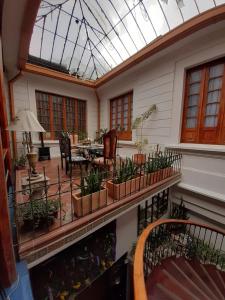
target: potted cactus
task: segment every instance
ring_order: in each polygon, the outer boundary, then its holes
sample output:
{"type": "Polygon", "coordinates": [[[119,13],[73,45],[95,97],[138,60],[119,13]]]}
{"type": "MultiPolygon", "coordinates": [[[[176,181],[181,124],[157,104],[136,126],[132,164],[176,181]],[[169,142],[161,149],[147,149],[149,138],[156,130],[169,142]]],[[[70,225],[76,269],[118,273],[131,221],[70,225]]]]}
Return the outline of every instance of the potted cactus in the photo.
{"type": "Polygon", "coordinates": [[[116,200],[118,200],[129,195],[134,192],[138,191],[139,189],[144,187],[144,183],[143,182],[144,176],[139,173],[138,172],[138,166],[130,159],[128,158],[123,161],[121,161],[119,168],[117,168],[114,175],[112,180],[107,181],[106,185],[108,189],[109,193],[109,196],[116,200]]]}
{"type": "Polygon", "coordinates": [[[172,167],[174,160],[174,156],[170,153],[165,153],[164,156],[162,152],[160,152],[158,156],[159,162],[160,171],[162,179],[164,179],[171,176],[173,173],[173,167],[172,167]]]}
{"type": "Polygon", "coordinates": [[[81,192],[75,193],[72,195],[74,210],[75,215],[78,217],[89,214],[90,213],[102,207],[106,206],[107,202],[108,191],[107,188],[103,187],[102,184],[103,178],[103,174],[98,170],[93,169],[86,177],[81,176],[81,181],[79,187],[81,192]]]}

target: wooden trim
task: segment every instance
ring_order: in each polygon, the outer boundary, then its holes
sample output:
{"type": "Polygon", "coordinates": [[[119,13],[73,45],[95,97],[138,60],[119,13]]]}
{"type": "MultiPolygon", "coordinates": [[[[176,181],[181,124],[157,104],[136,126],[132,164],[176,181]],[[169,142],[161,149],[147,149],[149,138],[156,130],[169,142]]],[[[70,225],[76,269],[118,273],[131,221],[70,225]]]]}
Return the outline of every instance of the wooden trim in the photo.
{"type": "Polygon", "coordinates": [[[185,143],[189,143],[214,144],[225,144],[225,139],[224,141],[223,136],[225,129],[224,109],[225,101],[225,57],[219,59],[210,61],[210,62],[203,64],[189,70],[187,70],[186,75],[184,102],[183,114],[182,127],[181,141],[185,143]],[[204,123],[205,117],[205,112],[207,104],[208,94],[209,72],[209,68],[218,64],[224,64],[224,72],[222,76],[218,76],[222,79],[222,87],[219,89],[221,94],[220,96],[219,111],[217,115],[218,120],[216,127],[205,127],[204,123]],[[187,113],[187,109],[189,92],[189,79],[191,73],[199,70],[201,73],[200,86],[199,99],[197,120],[197,124],[196,128],[186,128],[187,113]],[[192,141],[187,137],[191,133],[195,133],[193,134],[195,137],[193,141],[192,141]]]}
{"type": "Polygon", "coordinates": [[[121,140],[132,140],[132,133],[131,122],[132,124],[131,115],[131,102],[133,99],[133,91],[130,91],[128,92],[118,96],[111,99],[110,100],[110,129],[112,129],[112,103],[115,102],[116,102],[116,113],[115,111],[116,125],[117,125],[118,106],[118,100],[121,100],[121,114],[120,121],[122,127],[124,124],[124,97],[128,96],[128,117],[127,115],[128,121],[128,129],[120,132],[118,132],[118,139],[121,140]]]}
{"type": "Polygon", "coordinates": [[[51,140],[54,140],[55,136],[54,129],[54,123],[53,108],[53,102],[52,95],[50,94],[48,94],[49,104],[50,121],[50,134],[51,140]]]}
{"type": "Polygon", "coordinates": [[[52,78],[80,85],[92,88],[96,87],[94,81],[83,80],[75,78],[75,77],[68,74],[64,74],[64,73],[46,68],[32,64],[26,63],[23,69],[26,72],[35,74],[52,78]]]}
{"type": "Polygon", "coordinates": [[[41,1],[42,0],[35,0],[29,1],[30,0],[26,1],[26,7],[24,11],[22,24],[21,29],[20,44],[18,60],[18,65],[19,69],[24,68],[25,65],[27,61],[30,43],[34,25],[38,11],[41,1]]]}
{"type": "Polygon", "coordinates": [[[134,66],[146,59],[163,50],[181,40],[195,32],[204,28],[212,24],[216,23],[225,19],[225,5],[220,5],[196,16],[170,31],[161,37],[159,37],[138,52],[130,57],[122,63],[100,78],[96,81],[95,86],[97,88],[134,66]]]}
{"type": "Polygon", "coordinates": [[[8,199],[6,183],[4,173],[5,175],[5,170],[3,156],[4,156],[3,151],[1,137],[0,133],[0,175],[1,173],[0,180],[0,193],[1,197],[0,206],[0,258],[1,265],[0,270],[0,281],[3,287],[8,287],[15,281],[16,277],[16,271],[14,254],[13,250],[13,246],[10,222],[9,216],[8,199]]]}
{"type": "Polygon", "coordinates": [[[65,132],[67,129],[67,123],[66,119],[67,121],[66,110],[66,100],[64,96],[62,100],[63,114],[63,128],[65,132]]]}
{"type": "Polygon", "coordinates": [[[152,299],[151,295],[147,295],[145,284],[144,271],[144,261],[143,263],[145,244],[149,236],[154,229],[162,224],[174,223],[181,224],[187,224],[197,226],[214,231],[225,236],[225,231],[220,230],[206,225],[195,222],[185,220],[167,219],[161,219],[149,225],[142,233],[138,240],[135,253],[134,260],[134,270],[133,274],[134,284],[134,299],[137,300],[145,300],[152,299]]]}
{"type": "Polygon", "coordinates": [[[100,102],[100,98],[96,89],[95,88],[95,93],[97,101],[97,130],[99,133],[100,129],[101,119],[100,115],[101,109],[100,102]]]}
{"type": "MultiPolygon", "coordinates": [[[[22,76],[23,76],[23,73],[20,71],[15,77],[8,81],[8,85],[9,99],[10,119],[11,122],[14,121],[16,115],[15,112],[15,105],[14,94],[14,90],[13,86],[16,81],[22,76]]],[[[17,156],[17,151],[16,136],[16,132],[13,132],[11,133],[12,139],[13,155],[15,159],[17,156]]]]}

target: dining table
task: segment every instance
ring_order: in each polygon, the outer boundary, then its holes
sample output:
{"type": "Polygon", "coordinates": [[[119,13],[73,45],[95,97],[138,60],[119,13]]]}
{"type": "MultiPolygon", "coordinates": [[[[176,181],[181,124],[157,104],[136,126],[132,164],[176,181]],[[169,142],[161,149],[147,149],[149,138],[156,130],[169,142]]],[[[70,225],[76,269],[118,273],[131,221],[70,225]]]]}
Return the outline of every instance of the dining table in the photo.
{"type": "Polygon", "coordinates": [[[71,145],[71,149],[77,149],[81,151],[82,152],[83,152],[87,151],[89,155],[94,156],[103,156],[103,153],[104,145],[100,144],[86,144],[88,145],[81,144],[77,144],[75,145],[71,145]]]}

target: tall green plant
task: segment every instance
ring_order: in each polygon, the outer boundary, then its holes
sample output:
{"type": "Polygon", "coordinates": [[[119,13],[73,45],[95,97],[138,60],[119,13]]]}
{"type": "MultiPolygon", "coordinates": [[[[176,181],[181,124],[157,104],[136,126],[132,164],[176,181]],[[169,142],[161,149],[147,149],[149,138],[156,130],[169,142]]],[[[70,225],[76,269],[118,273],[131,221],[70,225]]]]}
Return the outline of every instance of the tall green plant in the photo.
{"type": "Polygon", "coordinates": [[[89,174],[85,177],[82,176],[81,179],[80,188],[81,192],[81,196],[83,196],[91,194],[101,190],[102,183],[103,179],[103,174],[97,169],[92,169],[89,174]]]}
{"type": "Polygon", "coordinates": [[[152,113],[156,111],[157,108],[155,104],[153,104],[148,110],[141,114],[141,116],[137,117],[134,121],[132,125],[132,129],[140,129],[140,137],[135,143],[139,153],[142,153],[144,149],[144,147],[148,144],[148,140],[146,139],[147,138],[143,139],[143,132],[144,122],[147,121],[152,114],[152,113]]]}
{"type": "Polygon", "coordinates": [[[129,158],[125,159],[127,160],[121,162],[120,166],[116,171],[115,177],[113,180],[114,183],[119,184],[127,181],[134,178],[137,175],[138,169],[137,165],[129,158]]]}

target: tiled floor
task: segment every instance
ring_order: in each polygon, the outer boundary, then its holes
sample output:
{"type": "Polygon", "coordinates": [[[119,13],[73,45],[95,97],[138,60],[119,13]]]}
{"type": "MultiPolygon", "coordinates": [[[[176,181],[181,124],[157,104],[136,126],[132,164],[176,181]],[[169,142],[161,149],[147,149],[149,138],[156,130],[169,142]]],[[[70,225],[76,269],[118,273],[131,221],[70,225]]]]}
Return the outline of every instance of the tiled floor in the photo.
{"type": "MultiPolygon", "coordinates": [[[[72,177],[66,175],[65,170],[61,168],[61,160],[58,158],[54,158],[49,161],[38,162],[36,170],[40,173],[45,174],[45,176],[49,178],[48,187],[44,190],[47,191],[47,195],[48,199],[60,199],[61,204],[61,208],[56,219],[54,223],[47,228],[41,229],[24,228],[22,221],[19,221],[19,217],[17,217],[18,238],[19,238],[18,242],[21,243],[31,240],[41,235],[60,227],[77,219],[74,213],[72,199],[71,194],[79,192],[79,188],[81,169],[77,166],[73,167],[72,173],[72,177]]],[[[26,194],[24,192],[21,183],[23,177],[28,176],[28,170],[18,170],[17,173],[17,186],[16,190],[18,191],[16,194],[17,207],[22,206],[30,199],[30,191],[28,186],[26,194]]],[[[107,205],[113,202],[108,196],[107,205]]],[[[43,196],[46,198],[46,191],[43,196]]],[[[84,170],[81,172],[85,172],[85,168],[81,170],[84,170]]]]}
{"type": "MultiPolygon", "coordinates": [[[[49,178],[49,185],[47,191],[47,195],[49,199],[60,199],[62,205],[60,210],[58,214],[58,218],[55,220],[54,224],[44,230],[24,230],[23,226],[19,226],[19,243],[26,241],[50,230],[53,230],[58,227],[72,221],[76,218],[73,213],[71,197],[71,193],[75,193],[78,189],[78,185],[80,181],[80,168],[77,166],[73,168],[72,179],[70,181],[70,176],[66,175],[65,170],[61,168],[61,162],[59,158],[54,158],[49,161],[38,162],[37,167],[37,171],[40,173],[45,174],[45,176],[49,178]]],[[[17,203],[20,205],[29,200],[29,195],[25,195],[21,192],[22,190],[21,181],[22,177],[27,176],[29,172],[26,170],[17,171],[17,192],[17,199],[17,203]]],[[[28,191],[26,194],[30,193],[28,191]]]]}

